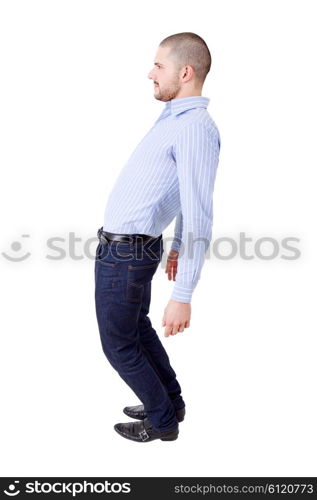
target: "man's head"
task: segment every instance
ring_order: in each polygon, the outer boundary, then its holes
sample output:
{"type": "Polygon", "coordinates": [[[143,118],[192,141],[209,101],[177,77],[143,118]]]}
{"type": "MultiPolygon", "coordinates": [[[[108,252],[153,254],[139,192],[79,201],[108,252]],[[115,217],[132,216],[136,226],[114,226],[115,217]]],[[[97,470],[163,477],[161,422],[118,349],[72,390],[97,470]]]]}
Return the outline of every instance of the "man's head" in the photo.
{"type": "Polygon", "coordinates": [[[166,102],[177,97],[184,97],[196,95],[201,95],[202,86],[211,66],[211,56],[208,48],[205,42],[201,37],[194,33],[188,32],[184,32],[169,36],[160,42],[154,61],[154,67],[147,76],[154,81],[154,97],[158,100],[166,102]]]}

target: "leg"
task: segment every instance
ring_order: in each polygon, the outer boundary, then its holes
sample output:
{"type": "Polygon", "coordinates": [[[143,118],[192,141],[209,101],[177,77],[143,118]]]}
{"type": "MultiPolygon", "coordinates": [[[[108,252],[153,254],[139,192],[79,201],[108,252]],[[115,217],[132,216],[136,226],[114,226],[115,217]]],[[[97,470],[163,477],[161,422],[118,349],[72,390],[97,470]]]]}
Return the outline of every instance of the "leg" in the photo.
{"type": "Polygon", "coordinates": [[[95,267],[95,295],[97,319],[103,351],[109,361],[123,379],[135,393],[147,409],[149,420],[155,430],[162,432],[167,432],[178,427],[174,407],[161,380],[146,356],[141,345],[138,324],[142,301],[143,284],[131,284],[128,280],[128,265],[123,262],[116,262],[112,257],[108,257],[100,261],[96,260],[95,267]]]}
{"type": "Polygon", "coordinates": [[[144,287],[143,299],[139,317],[138,326],[141,344],[144,352],[166,389],[176,411],[177,410],[183,408],[185,405],[181,395],[181,388],[176,378],[176,374],[172,367],[168,356],[154,328],[148,315],[150,306],[151,294],[151,282],[148,282],[144,287]]]}

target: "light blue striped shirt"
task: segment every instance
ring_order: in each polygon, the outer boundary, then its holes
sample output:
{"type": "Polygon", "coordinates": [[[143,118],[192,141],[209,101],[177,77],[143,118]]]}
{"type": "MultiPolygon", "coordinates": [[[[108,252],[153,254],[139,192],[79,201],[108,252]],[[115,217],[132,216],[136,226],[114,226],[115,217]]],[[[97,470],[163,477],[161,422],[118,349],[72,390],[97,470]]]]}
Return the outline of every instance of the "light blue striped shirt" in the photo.
{"type": "Polygon", "coordinates": [[[182,98],[175,98],[165,103],[165,107],[154,125],[137,146],[121,171],[107,201],[104,217],[103,230],[115,233],[144,234],[158,237],[176,216],[173,244],[171,248],[179,251],[177,274],[171,298],[177,301],[187,303],[191,301],[192,295],[199,279],[207,250],[211,241],[213,217],[213,192],[220,151],[220,137],[218,128],[206,109],[209,103],[209,98],[201,96],[191,96],[182,98]]]}

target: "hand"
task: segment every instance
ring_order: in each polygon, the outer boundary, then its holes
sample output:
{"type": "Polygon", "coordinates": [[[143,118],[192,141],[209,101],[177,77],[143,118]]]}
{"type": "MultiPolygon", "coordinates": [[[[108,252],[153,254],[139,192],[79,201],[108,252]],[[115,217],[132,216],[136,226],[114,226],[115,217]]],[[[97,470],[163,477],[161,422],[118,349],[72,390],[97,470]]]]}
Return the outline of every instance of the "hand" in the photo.
{"type": "Polygon", "coordinates": [[[179,252],[174,250],[170,250],[167,259],[166,268],[165,273],[168,273],[168,278],[169,280],[173,279],[175,281],[177,270],[179,252]]]}
{"type": "Polygon", "coordinates": [[[170,335],[174,335],[179,332],[183,332],[185,327],[186,328],[190,326],[191,308],[191,303],[184,303],[180,302],[170,299],[164,311],[164,315],[162,321],[162,325],[165,329],[164,336],[167,337],[170,335]]]}

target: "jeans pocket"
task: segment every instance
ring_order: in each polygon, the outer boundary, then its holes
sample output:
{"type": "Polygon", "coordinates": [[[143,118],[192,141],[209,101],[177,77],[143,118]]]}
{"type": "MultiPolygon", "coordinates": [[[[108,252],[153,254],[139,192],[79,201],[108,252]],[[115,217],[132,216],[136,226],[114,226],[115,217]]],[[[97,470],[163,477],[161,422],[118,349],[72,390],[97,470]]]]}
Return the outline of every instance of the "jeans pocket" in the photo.
{"type": "Polygon", "coordinates": [[[142,301],[144,290],[144,285],[139,283],[135,283],[131,281],[128,280],[127,283],[126,294],[126,298],[128,302],[140,303],[142,301]]]}
{"type": "Polygon", "coordinates": [[[159,264],[158,260],[157,262],[138,264],[140,265],[132,265],[128,264],[127,269],[127,282],[126,297],[129,302],[141,302],[143,298],[144,290],[144,286],[151,281],[159,264]]]}
{"type": "Polygon", "coordinates": [[[111,296],[115,295],[116,290],[118,286],[119,274],[116,263],[110,263],[106,262],[102,261],[96,261],[95,268],[95,280],[96,290],[104,296],[107,295],[111,295],[111,296]]]}
{"type": "Polygon", "coordinates": [[[109,253],[108,248],[107,248],[103,245],[99,244],[97,248],[96,255],[96,260],[100,266],[104,267],[105,268],[113,269],[117,268],[117,266],[118,262],[114,256],[109,253]]]}

